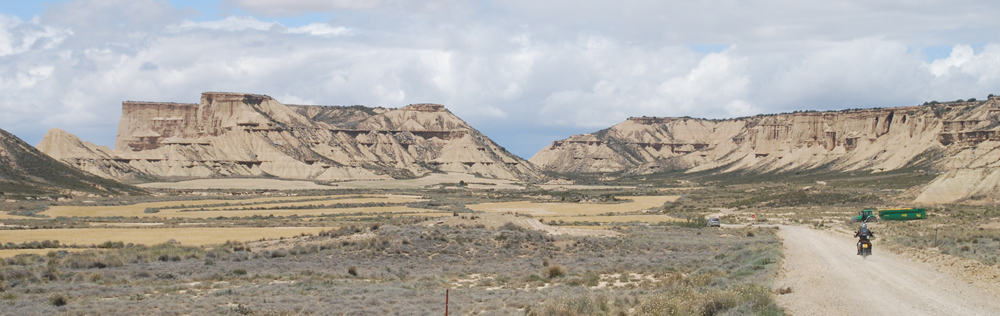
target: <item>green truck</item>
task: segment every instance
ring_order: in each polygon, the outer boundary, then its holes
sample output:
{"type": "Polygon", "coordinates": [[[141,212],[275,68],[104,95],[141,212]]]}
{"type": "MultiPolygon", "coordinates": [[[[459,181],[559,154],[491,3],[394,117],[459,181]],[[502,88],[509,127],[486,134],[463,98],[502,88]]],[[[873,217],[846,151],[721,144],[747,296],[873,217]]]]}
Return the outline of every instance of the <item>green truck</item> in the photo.
{"type": "Polygon", "coordinates": [[[874,211],[870,209],[866,209],[859,212],[859,215],[857,216],[852,217],[851,219],[856,222],[877,222],[878,218],[874,215],[874,211]]]}
{"type": "Polygon", "coordinates": [[[893,209],[881,209],[877,210],[868,209],[860,211],[858,216],[851,217],[852,221],[861,222],[876,222],[880,219],[885,220],[912,220],[925,219],[927,216],[925,208],[897,208],[893,209]]]}

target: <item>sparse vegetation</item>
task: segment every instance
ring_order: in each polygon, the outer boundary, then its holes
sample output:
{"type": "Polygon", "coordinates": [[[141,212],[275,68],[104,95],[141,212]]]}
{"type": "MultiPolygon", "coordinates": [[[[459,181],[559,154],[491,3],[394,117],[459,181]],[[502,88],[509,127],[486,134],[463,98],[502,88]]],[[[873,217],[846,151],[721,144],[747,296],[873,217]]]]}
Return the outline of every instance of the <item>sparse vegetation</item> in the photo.
{"type": "MultiPolygon", "coordinates": [[[[689,297],[710,301],[714,296],[740,295],[735,289],[769,282],[777,270],[780,254],[778,241],[770,230],[756,230],[752,237],[725,237],[723,231],[709,231],[669,225],[615,225],[623,237],[557,237],[509,223],[492,229],[481,225],[431,227],[415,224],[424,220],[400,217],[343,218],[339,217],[267,217],[240,220],[220,219],[242,225],[286,226],[293,221],[317,221],[339,224],[312,235],[266,241],[230,241],[214,246],[191,246],[174,242],[152,246],[115,241],[94,245],[101,249],[72,253],[57,248],[44,255],[20,255],[0,261],[4,293],[19,293],[4,298],[5,310],[28,313],[53,313],[58,306],[50,300],[52,293],[75,293],[59,299],[81,313],[119,313],[166,306],[179,313],[258,314],[314,314],[331,308],[365,314],[438,313],[444,289],[452,288],[451,311],[459,315],[486,309],[502,314],[558,311],[560,303],[600,296],[615,300],[604,310],[615,311],[638,310],[680,288],[695,286],[689,297]],[[130,304],[76,304],[72,301],[97,296],[113,298],[130,304]],[[460,281],[476,274],[469,287],[460,281]],[[524,287],[541,289],[524,292],[524,287]]],[[[53,219],[35,219],[18,222],[37,227],[59,222],[53,219]]],[[[60,221],[72,226],[79,221],[107,221],[113,218],[67,218],[60,221]]],[[[741,304],[716,306],[719,311],[751,310],[741,304]]],[[[55,246],[54,242],[15,244],[15,248],[55,246]]],[[[447,218],[471,213],[445,212],[447,218]]],[[[211,224],[215,219],[199,219],[211,224]]]]}
{"type": "MultiPolygon", "coordinates": [[[[781,260],[780,245],[772,229],[754,228],[705,229],[705,216],[719,211],[724,224],[756,222],[794,223],[819,227],[834,226],[860,207],[889,203],[886,198],[933,177],[914,169],[880,174],[821,172],[778,173],[745,177],[717,177],[710,174],[676,174],[617,180],[641,184],[638,190],[615,189],[547,191],[536,188],[522,191],[435,189],[393,193],[412,197],[392,200],[355,191],[310,192],[302,195],[248,198],[219,191],[213,200],[189,199],[156,202],[155,197],[134,197],[125,202],[106,201],[57,203],[54,209],[38,214],[64,214],[58,218],[20,218],[3,221],[29,229],[88,228],[97,224],[121,232],[136,230],[146,234],[169,228],[212,229],[223,228],[314,227],[316,231],[277,236],[270,240],[227,238],[203,245],[186,242],[144,246],[128,239],[75,244],[62,237],[16,241],[3,246],[15,250],[52,251],[8,257],[0,263],[3,293],[18,293],[0,302],[18,311],[41,305],[49,312],[59,308],[48,301],[51,293],[73,293],[66,303],[83,313],[106,313],[111,307],[123,312],[122,304],[106,308],[82,302],[99,295],[146,308],[157,306],[183,306],[179,312],[198,310],[219,314],[316,314],[330,306],[360,314],[438,313],[444,289],[451,289],[451,311],[459,315],[487,309],[498,314],[638,315],[657,314],[781,314],[770,286],[781,260]],[[515,224],[482,225],[482,212],[501,213],[516,209],[544,209],[557,215],[516,214],[544,224],[614,230],[620,237],[553,236],[515,224]],[[109,216],[80,216],[95,209],[98,204],[109,216]],[[468,224],[450,226],[436,221],[447,218],[468,224]],[[174,214],[212,214],[185,218],[174,214]],[[93,250],[69,252],[67,246],[93,250]],[[152,225],[140,229],[128,225],[152,225]]],[[[956,236],[954,252],[979,254],[991,242],[982,238],[975,242],[956,236]]]]}
{"type": "Polygon", "coordinates": [[[974,260],[990,265],[1000,265],[1000,217],[1000,209],[994,206],[965,206],[954,205],[929,209],[930,213],[927,220],[901,222],[885,222],[880,225],[880,229],[885,235],[890,243],[898,245],[920,249],[931,249],[943,254],[974,260]]]}

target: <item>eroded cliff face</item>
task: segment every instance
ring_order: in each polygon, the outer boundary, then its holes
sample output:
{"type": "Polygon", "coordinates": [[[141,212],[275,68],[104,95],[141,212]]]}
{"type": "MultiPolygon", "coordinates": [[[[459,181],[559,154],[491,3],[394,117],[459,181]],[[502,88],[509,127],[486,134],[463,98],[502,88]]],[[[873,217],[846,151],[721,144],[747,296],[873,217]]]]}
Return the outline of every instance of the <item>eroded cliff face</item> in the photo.
{"type": "Polygon", "coordinates": [[[63,195],[69,194],[76,195],[118,195],[141,194],[143,190],[110,180],[98,177],[71,167],[43,153],[36,148],[29,145],[19,138],[0,129],[0,197],[7,194],[20,195],[58,194],[63,195]]]}
{"type": "Polygon", "coordinates": [[[540,168],[557,172],[577,172],[646,174],[668,170],[684,170],[690,172],[707,170],[764,172],[824,168],[836,170],[863,170],[875,172],[895,170],[923,162],[944,173],[919,193],[916,203],[942,203],[983,198],[1000,192],[1000,99],[992,97],[986,101],[936,104],[927,106],[783,114],[727,120],[709,120],[685,118],[634,118],[593,134],[578,135],[556,142],[540,151],[529,160],[540,168]]]}
{"type": "Polygon", "coordinates": [[[274,176],[284,178],[326,180],[366,180],[419,176],[434,171],[459,172],[479,174],[485,177],[533,181],[544,177],[533,165],[503,149],[439,104],[416,104],[397,109],[383,108],[285,105],[265,95],[205,92],[198,104],[141,102],[124,102],[115,149],[100,148],[78,140],[38,145],[47,153],[72,164],[81,165],[79,161],[103,161],[102,167],[85,169],[93,173],[111,178],[122,179],[123,173],[108,170],[134,170],[123,174],[147,174],[158,177],[274,176]],[[114,164],[125,165],[109,169],[114,164]]]}

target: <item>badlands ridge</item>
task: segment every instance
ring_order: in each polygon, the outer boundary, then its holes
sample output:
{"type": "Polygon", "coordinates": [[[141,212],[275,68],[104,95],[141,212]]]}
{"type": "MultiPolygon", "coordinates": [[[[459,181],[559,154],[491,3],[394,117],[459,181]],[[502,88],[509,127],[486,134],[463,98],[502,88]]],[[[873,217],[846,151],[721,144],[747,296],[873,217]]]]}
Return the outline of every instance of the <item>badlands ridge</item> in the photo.
{"type": "Polygon", "coordinates": [[[607,129],[554,142],[527,161],[511,154],[439,104],[415,104],[396,109],[363,107],[285,105],[266,95],[205,92],[198,104],[124,101],[115,148],[97,146],[58,129],[52,129],[37,146],[39,150],[66,163],[102,177],[133,182],[168,179],[232,177],[268,177],[330,181],[417,178],[433,172],[460,172],[490,178],[535,182],[546,180],[545,172],[571,174],[639,175],[670,171],[727,173],[757,173],[806,170],[882,172],[905,169],[937,175],[931,183],[918,189],[916,203],[944,203],[966,201],[994,201],[1000,187],[1000,97],[989,96],[988,100],[925,104],[921,106],[817,112],[812,111],[721,120],[686,118],[634,117],[607,129]]]}
{"type": "Polygon", "coordinates": [[[963,200],[993,200],[1000,188],[1000,97],[991,96],[985,101],[937,103],[922,106],[766,115],[726,120],[712,120],[685,118],[634,117],[607,129],[554,142],[528,160],[543,169],[561,173],[605,173],[648,174],[672,170],[756,173],[816,169],[881,172],[917,166],[927,169],[914,172],[939,172],[937,178],[921,190],[915,203],[945,203],[963,200]]]}
{"type": "Polygon", "coordinates": [[[541,172],[529,163],[505,150],[440,105],[432,104],[416,104],[397,109],[362,107],[284,105],[267,95],[205,92],[199,104],[124,101],[114,150],[83,141],[59,129],[52,129],[37,146],[40,150],[71,165],[100,176],[121,180],[160,178],[256,177],[265,176],[294,179],[327,180],[368,180],[417,177],[436,171],[469,173],[494,178],[533,181],[543,178],[541,172]]]}

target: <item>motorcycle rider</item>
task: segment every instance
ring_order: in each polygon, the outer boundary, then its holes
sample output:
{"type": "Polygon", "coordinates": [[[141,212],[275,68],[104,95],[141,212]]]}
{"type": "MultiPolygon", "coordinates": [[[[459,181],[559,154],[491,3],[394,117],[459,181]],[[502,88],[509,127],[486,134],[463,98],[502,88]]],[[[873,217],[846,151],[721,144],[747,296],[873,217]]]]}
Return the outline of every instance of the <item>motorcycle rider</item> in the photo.
{"type": "Polygon", "coordinates": [[[859,237],[859,241],[857,245],[858,255],[862,254],[861,253],[861,246],[863,242],[871,239],[874,235],[872,231],[868,229],[866,223],[862,223],[860,228],[853,237],[859,237]]]}

